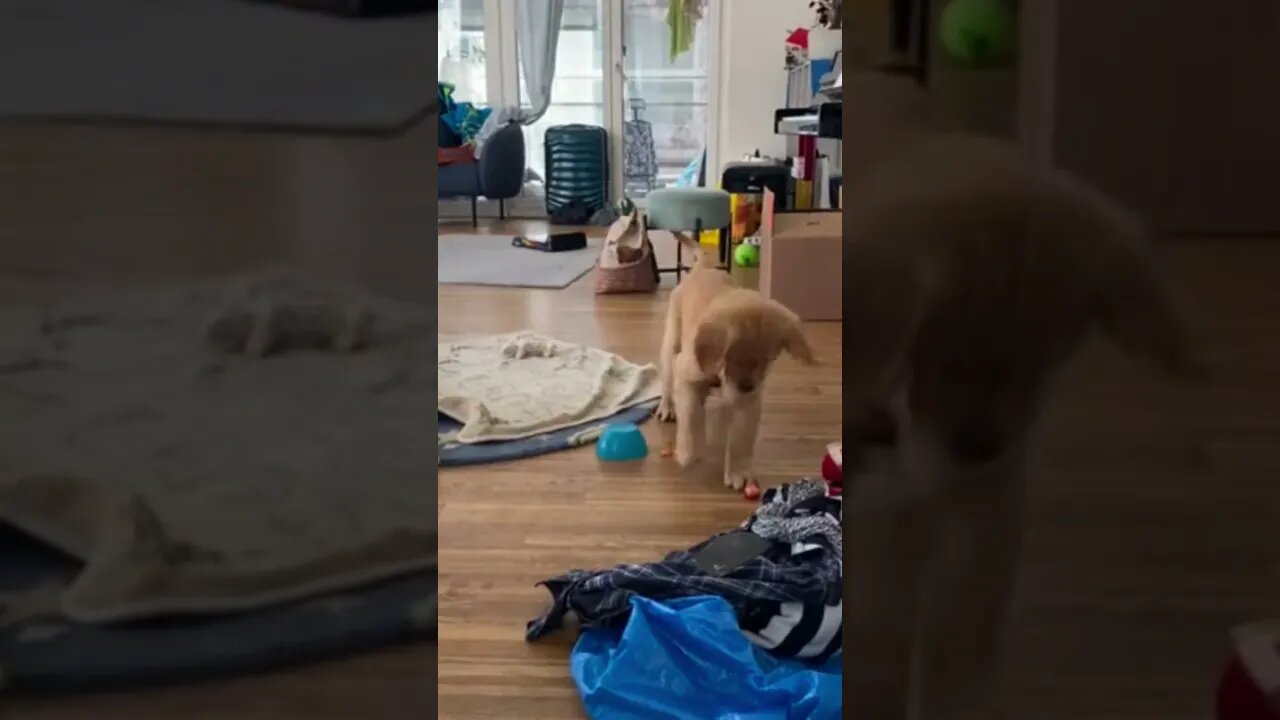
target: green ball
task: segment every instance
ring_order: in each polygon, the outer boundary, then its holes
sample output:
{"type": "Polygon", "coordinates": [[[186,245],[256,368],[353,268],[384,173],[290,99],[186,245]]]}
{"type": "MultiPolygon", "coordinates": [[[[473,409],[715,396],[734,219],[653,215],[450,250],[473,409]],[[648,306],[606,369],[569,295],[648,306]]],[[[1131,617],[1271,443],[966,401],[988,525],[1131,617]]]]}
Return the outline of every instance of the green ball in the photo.
{"type": "Polygon", "coordinates": [[[760,248],[754,245],[743,243],[737,246],[734,251],[734,259],[736,264],[740,267],[748,268],[758,266],[760,258],[760,248]]]}
{"type": "Polygon", "coordinates": [[[1017,20],[1007,0],[952,0],[943,11],[939,20],[939,32],[942,46],[951,57],[960,62],[971,65],[991,65],[1000,63],[1010,58],[1015,51],[1017,35],[1017,20]]]}

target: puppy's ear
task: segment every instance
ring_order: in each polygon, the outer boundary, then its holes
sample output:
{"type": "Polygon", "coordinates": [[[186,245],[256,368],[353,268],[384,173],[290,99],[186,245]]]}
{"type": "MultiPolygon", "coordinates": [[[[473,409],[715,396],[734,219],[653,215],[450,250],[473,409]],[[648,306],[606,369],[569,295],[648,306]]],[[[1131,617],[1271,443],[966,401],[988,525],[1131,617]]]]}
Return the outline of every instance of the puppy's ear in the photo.
{"type": "Polygon", "coordinates": [[[843,344],[848,350],[841,355],[843,389],[846,407],[856,409],[882,407],[888,403],[906,368],[910,345],[931,302],[931,283],[912,253],[910,243],[897,242],[898,236],[892,226],[897,214],[872,207],[846,213],[843,247],[843,344]]]}
{"type": "Polygon", "coordinates": [[[803,331],[802,323],[796,318],[791,324],[783,346],[790,355],[805,365],[816,365],[815,355],[803,331]]]}
{"type": "Polygon", "coordinates": [[[766,306],[772,315],[771,324],[780,331],[781,343],[781,349],[805,365],[816,365],[815,354],[803,331],[803,324],[798,315],[783,305],[773,300],[767,300],[766,306]]]}
{"type": "Polygon", "coordinates": [[[1102,287],[1100,323],[1105,333],[1125,351],[1151,362],[1162,370],[1182,379],[1202,381],[1207,379],[1208,371],[1194,355],[1188,332],[1167,291],[1153,267],[1145,229],[1133,225],[1121,227],[1117,234],[1120,249],[1102,287]]]}
{"type": "Polygon", "coordinates": [[[1103,300],[1101,323],[1105,333],[1125,351],[1145,359],[1174,376],[1189,380],[1207,380],[1208,371],[1193,355],[1187,331],[1174,307],[1152,268],[1134,263],[1111,283],[1103,300]]]}
{"type": "Polygon", "coordinates": [[[722,322],[712,319],[707,319],[699,326],[694,339],[694,355],[698,365],[705,373],[712,374],[719,372],[729,345],[729,328],[722,322]]]}

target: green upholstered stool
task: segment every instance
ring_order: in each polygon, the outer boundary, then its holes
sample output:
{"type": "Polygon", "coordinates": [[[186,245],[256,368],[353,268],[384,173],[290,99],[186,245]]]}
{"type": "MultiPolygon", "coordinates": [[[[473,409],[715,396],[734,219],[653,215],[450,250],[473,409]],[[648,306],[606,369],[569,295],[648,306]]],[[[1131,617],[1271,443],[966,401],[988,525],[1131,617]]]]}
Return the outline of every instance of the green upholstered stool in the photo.
{"type": "MultiPolygon", "coordinates": [[[[701,243],[702,232],[706,230],[719,230],[718,256],[720,264],[727,268],[728,259],[725,244],[726,230],[732,223],[730,194],[719,189],[688,187],[671,187],[652,191],[646,197],[647,204],[646,223],[648,228],[669,231],[692,232],[696,242],[701,243]]],[[[683,271],[682,254],[682,245],[677,242],[677,262],[674,268],[659,269],[659,272],[675,272],[678,282],[683,271]]]]}

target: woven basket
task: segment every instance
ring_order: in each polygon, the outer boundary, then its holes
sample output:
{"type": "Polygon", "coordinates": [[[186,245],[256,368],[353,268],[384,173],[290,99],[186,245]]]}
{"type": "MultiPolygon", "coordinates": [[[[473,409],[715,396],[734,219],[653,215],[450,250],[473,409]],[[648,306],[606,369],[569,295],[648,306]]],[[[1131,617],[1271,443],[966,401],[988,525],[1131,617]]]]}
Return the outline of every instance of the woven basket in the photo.
{"type": "Polygon", "coordinates": [[[609,294],[655,292],[658,285],[657,263],[643,218],[634,212],[619,219],[611,230],[595,268],[595,294],[609,294]],[[619,262],[617,258],[619,254],[625,255],[625,262],[619,262]],[[605,256],[612,251],[614,255],[605,263],[605,256]],[[638,244],[639,254],[636,258],[634,250],[638,244]],[[632,252],[619,252],[619,246],[632,252]]]}

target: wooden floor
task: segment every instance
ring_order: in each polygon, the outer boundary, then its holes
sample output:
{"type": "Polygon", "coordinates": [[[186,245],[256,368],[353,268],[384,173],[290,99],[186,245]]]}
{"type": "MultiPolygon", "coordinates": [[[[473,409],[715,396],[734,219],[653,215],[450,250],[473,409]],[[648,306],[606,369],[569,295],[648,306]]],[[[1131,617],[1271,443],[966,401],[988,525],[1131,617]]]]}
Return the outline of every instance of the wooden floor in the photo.
{"type": "MultiPolygon", "coordinates": [[[[1106,348],[1091,348],[1072,366],[1047,420],[1035,478],[1034,511],[1010,662],[1014,693],[1034,720],[1205,720],[1228,628],[1237,621],[1280,614],[1280,289],[1280,241],[1197,240],[1167,243],[1161,254],[1215,371],[1208,388],[1168,387],[1106,348]]],[[[419,161],[433,137],[390,142],[93,130],[4,129],[0,134],[0,299],[93,280],[160,279],[277,258],[351,279],[405,299],[429,299],[433,281],[420,275],[432,252],[430,180],[419,161]]],[[[524,623],[545,609],[547,597],[533,583],[567,569],[654,558],[740,520],[750,507],[711,481],[679,477],[668,463],[653,456],[639,468],[601,468],[587,449],[517,463],[443,471],[440,483],[441,527],[440,718],[559,720],[583,716],[567,674],[568,633],[531,646],[523,641],[524,623]]],[[[240,679],[132,693],[40,701],[0,696],[3,720],[171,720],[333,720],[432,717],[436,648],[424,644],[240,679]]],[[[441,334],[529,329],[598,345],[638,361],[653,360],[660,329],[662,297],[596,298],[581,284],[559,291],[439,288],[441,334]]],[[[773,382],[759,454],[768,483],[814,471],[825,444],[839,434],[838,328],[814,325],[810,333],[826,366],[803,372],[784,359],[773,382]]]]}

